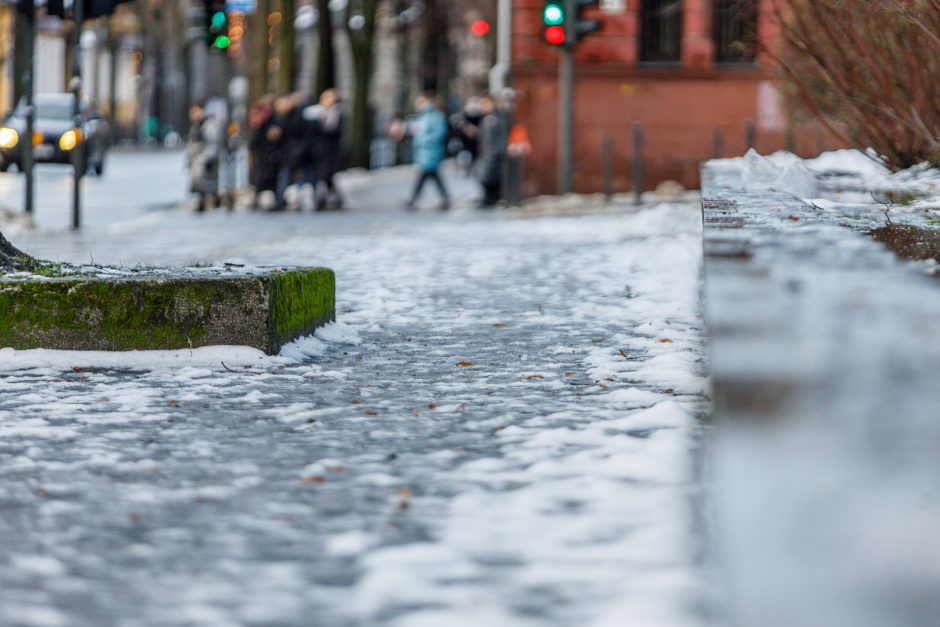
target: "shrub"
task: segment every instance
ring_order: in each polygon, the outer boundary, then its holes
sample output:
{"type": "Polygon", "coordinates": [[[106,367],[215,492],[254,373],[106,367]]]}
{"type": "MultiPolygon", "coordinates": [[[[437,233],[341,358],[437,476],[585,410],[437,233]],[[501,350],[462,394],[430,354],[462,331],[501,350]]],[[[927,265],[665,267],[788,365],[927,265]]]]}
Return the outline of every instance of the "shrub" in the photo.
{"type": "Polygon", "coordinates": [[[926,161],[940,166],[940,0],[775,0],[775,13],[780,26],[779,47],[765,51],[776,61],[782,74],[784,90],[792,107],[797,111],[809,112],[846,143],[860,149],[873,148],[892,169],[900,169],[926,161]]]}

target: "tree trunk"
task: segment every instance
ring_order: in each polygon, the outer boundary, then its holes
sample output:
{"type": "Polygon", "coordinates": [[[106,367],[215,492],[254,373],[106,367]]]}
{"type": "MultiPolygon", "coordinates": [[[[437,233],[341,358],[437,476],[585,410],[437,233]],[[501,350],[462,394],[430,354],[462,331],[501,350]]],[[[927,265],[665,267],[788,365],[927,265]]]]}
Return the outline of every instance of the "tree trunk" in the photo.
{"type": "Polygon", "coordinates": [[[294,71],[296,51],[296,32],[294,26],[294,22],[296,15],[296,0],[281,0],[280,4],[282,19],[279,26],[280,30],[278,41],[278,47],[279,67],[277,75],[278,91],[282,93],[291,93],[294,89],[294,71]]]}
{"type": "Polygon", "coordinates": [[[314,97],[318,97],[323,91],[336,87],[336,69],[331,12],[329,6],[331,0],[316,0],[319,14],[318,27],[318,62],[314,97]]]}
{"type": "Polygon", "coordinates": [[[373,69],[373,55],[378,5],[378,0],[364,0],[362,4],[362,16],[364,20],[362,28],[350,32],[354,65],[355,91],[353,102],[350,154],[351,166],[367,168],[370,166],[370,150],[372,135],[372,119],[370,105],[371,82],[373,69]]]}
{"type": "Polygon", "coordinates": [[[249,98],[252,103],[256,102],[269,93],[270,88],[268,66],[270,54],[268,15],[270,11],[269,0],[258,0],[257,7],[255,13],[249,17],[248,36],[250,51],[248,60],[249,98]]]}

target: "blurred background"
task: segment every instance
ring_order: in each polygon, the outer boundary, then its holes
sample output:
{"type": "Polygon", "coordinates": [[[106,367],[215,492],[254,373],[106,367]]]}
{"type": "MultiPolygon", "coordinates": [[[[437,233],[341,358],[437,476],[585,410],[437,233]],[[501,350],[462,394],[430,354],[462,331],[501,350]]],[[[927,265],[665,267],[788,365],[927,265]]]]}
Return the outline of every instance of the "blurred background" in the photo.
{"type": "MultiPolygon", "coordinates": [[[[409,145],[391,140],[386,133],[389,123],[411,112],[415,96],[432,89],[448,114],[474,111],[474,99],[492,92],[513,121],[509,142],[519,156],[514,195],[530,196],[558,191],[556,160],[559,152],[559,47],[547,41],[546,2],[535,0],[161,0],[138,0],[114,5],[114,14],[86,21],[80,38],[72,37],[71,22],[37,11],[35,92],[67,92],[78,40],[84,69],[84,100],[110,122],[114,143],[172,147],[184,143],[189,129],[188,109],[193,103],[216,99],[226,105],[232,133],[247,130],[249,107],[270,95],[300,92],[313,102],[324,90],[335,87],[348,109],[343,144],[344,166],[377,168],[410,162],[409,145]]],[[[597,21],[600,28],[579,42],[575,50],[574,125],[572,188],[578,192],[627,191],[675,180],[687,188],[698,188],[698,165],[708,158],[741,155],[751,146],[764,153],[784,148],[809,157],[838,144],[819,125],[789,111],[783,102],[764,44],[775,38],[779,27],[769,0],[605,0],[578,8],[579,17],[597,21]]],[[[9,112],[23,93],[26,31],[13,2],[0,6],[0,113],[9,112]]]]}

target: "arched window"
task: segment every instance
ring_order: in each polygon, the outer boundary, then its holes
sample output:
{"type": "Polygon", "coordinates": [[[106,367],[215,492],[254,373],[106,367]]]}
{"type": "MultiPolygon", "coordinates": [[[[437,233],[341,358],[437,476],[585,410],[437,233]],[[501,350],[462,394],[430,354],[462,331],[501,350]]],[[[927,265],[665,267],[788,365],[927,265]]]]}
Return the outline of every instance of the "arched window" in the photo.
{"type": "Polygon", "coordinates": [[[713,37],[715,45],[715,62],[721,64],[747,64],[755,62],[755,55],[758,9],[756,0],[713,0],[713,37]]]}

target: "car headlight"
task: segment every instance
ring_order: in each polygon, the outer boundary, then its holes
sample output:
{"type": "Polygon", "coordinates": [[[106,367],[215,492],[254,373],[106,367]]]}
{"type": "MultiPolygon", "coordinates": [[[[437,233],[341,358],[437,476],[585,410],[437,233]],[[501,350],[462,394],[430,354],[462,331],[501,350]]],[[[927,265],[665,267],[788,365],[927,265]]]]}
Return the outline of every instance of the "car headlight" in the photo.
{"type": "Polygon", "coordinates": [[[10,128],[4,127],[0,129],[0,148],[9,149],[14,147],[18,144],[19,138],[18,132],[10,128]]]}
{"type": "Polygon", "coordinates": [[[60,137],[59,146],[63,151],[71,151],[81,142],[81,131],[78,129],[73,129],[68,131],[67,131],[60,137]]]}

